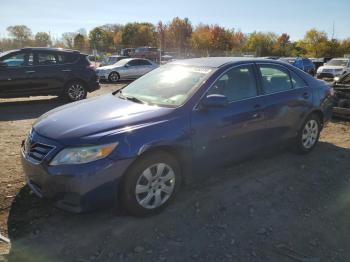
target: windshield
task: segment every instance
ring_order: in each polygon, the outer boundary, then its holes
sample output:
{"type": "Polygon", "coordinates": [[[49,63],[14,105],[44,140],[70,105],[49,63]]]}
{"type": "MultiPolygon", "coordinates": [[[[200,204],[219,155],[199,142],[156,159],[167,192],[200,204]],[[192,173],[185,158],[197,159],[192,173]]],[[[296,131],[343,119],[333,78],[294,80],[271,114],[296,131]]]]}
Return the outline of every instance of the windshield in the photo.
{"type": "Polygon", "coordinates": [[[129,59],[122,59],[120,60],[113,65],[123,66],[129,62],[131,60],[129,59]]]}
{"type": "Polygon", "coordinates": [[[13,52],[13,50],[11,51],[6,51],[1,53],[0,51],[0,58],[12,52],[13,52]]]}
{"type": "Polygon", "coordinates": [[[135,98],[149,104],[168,107],[176,107],[181,105],[190,98],[195,91],[209,76],[214,69],[202,67],[195,67],[175,65],[166,65],[152,71],[129,85],[122,90],[122,96],[135,98]]]}
{"type": "Polygon", "coordinates": [[[346,66],[348,62],[348,60],[346,59],[334,59],[330,60],[327,64],[327,65],[338,66],[346,66]]]}

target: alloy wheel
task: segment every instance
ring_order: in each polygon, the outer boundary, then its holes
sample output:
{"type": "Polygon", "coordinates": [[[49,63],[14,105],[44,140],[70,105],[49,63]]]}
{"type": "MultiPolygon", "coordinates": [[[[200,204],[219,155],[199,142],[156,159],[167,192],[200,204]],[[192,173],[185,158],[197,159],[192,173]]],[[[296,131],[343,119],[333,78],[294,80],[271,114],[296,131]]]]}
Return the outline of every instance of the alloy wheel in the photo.
{"type": "Polygon", "coordinates": [[[71,85],[70,86],[68,89],[68,94],[69,98],[73,101],[77,101],[83,99],[85,95],[85,90],[83,86],[80,84],[76,83],[71,85]]]}
{"type": "Polygon", "coordinates": [[[111,82],[117,82],[119,79],[119,77],[117,73],[114,72],[110,74],[109,79],[111,82]]]}
{"type": "Polygon", "coordinates": [[[302,145],[307,149],[309,149],[314,146],[317,141],[319,128],[317,120],[311,119],[305,124],[302,134],[302,145]]]}

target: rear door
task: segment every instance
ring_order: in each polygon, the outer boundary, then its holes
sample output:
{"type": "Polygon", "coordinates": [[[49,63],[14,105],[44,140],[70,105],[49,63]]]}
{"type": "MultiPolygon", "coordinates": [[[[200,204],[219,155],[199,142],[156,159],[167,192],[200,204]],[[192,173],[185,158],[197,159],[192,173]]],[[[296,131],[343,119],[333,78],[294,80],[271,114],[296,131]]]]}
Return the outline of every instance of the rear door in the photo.
{"type": "Polygon", "coordinates": [[[265,115],[266,121],[266,139],[269,144],[277,143],[281,141],[296,136],[300,122],[312,106],[312,90],[307,85],[305,81],[293,71],[279,65],[266,63],[260,63],[257,65],[264,94],[265,115]]]}
{"type": "Polygon", "coordinates": [[[139,60],[139,72],[138,70],[139,74],[139,77],[149,72],[154,69],[154,65],[150,62],[147,60],[139,60]]]}

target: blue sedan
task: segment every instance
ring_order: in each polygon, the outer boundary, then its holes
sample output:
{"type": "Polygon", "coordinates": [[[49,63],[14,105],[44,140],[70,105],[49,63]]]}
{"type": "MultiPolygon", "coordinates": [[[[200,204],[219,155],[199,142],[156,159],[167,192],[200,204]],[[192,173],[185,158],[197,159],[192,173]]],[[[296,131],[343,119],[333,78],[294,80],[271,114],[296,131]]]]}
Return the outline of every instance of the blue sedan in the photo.
{"type": "Polygon", "coordinates": [[[317,144],[321,130],[330,118],[333,92],[329,86],[287,63],[265,59],[227,58],[204,58],[176,61],[158,68],[116,92],[56,108],[40,117],[33,126],[27,138],[22,144],[22,162],[29,187],[40,197],[53,198],[59,207],[75,212],[79,212],[113,203],[121,204],[130,214],[141,216],[159,212],[173,200],[183,181],[200,179],[201,171],[224,165],[260,150],[287,142],[299,153],[309,153],[317,144]]]}

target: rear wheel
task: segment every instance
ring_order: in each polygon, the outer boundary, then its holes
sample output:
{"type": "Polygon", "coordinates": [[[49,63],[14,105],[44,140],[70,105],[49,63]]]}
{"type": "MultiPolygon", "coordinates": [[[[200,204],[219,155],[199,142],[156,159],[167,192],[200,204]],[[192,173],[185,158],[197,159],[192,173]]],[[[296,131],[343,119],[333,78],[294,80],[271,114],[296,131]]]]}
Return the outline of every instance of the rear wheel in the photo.
{"type": "Polygon", "coordinates": [[[69,83],[68,83],[65,90],[65,96],[68,100],[72,102],[81,100],[86,98],[87,95],[87,91],[85,86],[82,82],[78,81],[73,81],[69,83]]]}
{"type": "Polygon", "coordinates": [[[119,76],[117,72],[111,72],[108,77],[108,80],[113,83],[114,83],[118,82],[120,77],[119,76]]]}
{"type": "Polygon", "coordinates": [[[316,145],[319,139],[321,128],[321,122],[319,118],[316,114],[312,114],[305,120],[296,138],[296,149],[298,153],[305,154],[311,152],[316,145]]]}
{"type": "Polygon", "coordinates": [[[132,215],[141,216],[151,215],[160,211],[168,205],[175,196],[181,183],[181,170],[178,161],[166,152],[156,152],[145,156],[136,162],[126,174],[121,189],[121,199],[123,207],[132,215]]]}

